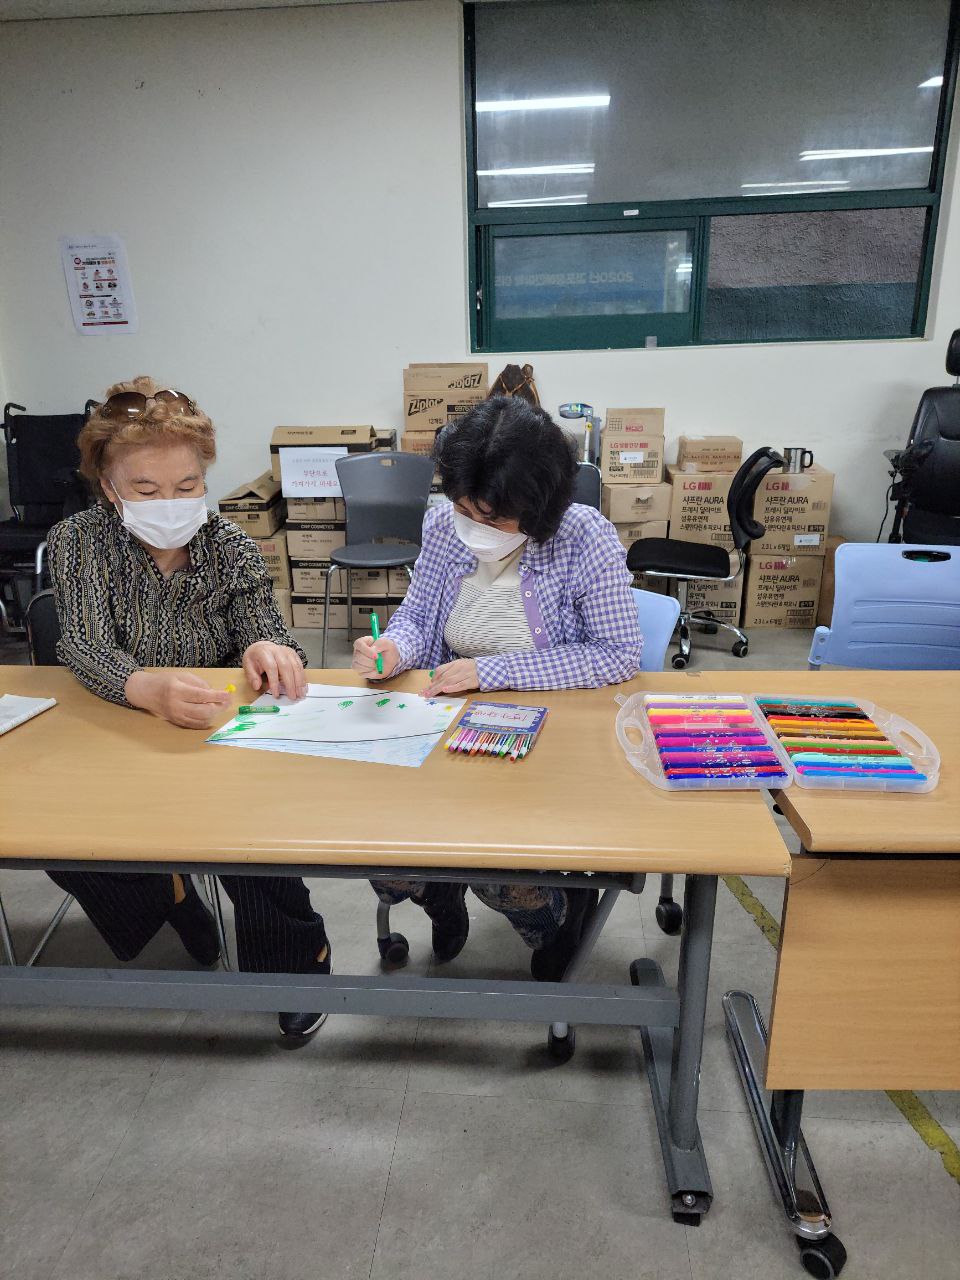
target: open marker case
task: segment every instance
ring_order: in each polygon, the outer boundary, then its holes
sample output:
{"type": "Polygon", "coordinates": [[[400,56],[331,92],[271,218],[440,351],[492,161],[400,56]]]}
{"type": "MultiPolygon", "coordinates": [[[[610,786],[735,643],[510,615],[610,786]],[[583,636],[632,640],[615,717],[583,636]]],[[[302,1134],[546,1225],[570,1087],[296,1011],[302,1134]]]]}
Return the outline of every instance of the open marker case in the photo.
{"type": "MultiPolygon", "coordinates": [[[[702,790],[782,790],[794,780],[795,771],[788,755],[753,700],[736,694],[696,695],[695,700],[699,708],[714,702],[720,704],[735,697],[740,699],[752,716],[750,730],[761,735],[782,767],[782,773],[766,776],[739,776],[732,770],[733,776],[702,778],[670,778],[665,772],[644,701],[643,693],[625,698],[619,694],[615,700],[621,705],[616,721],[616,734],[628,761],[634,769],[656,787],[670,791],[702,790]]],[[[691,729],[704,727],[704,717],[702,711],[684,722],[691,729]]]]}
{"type": "MultiPolygon", "coordinates": [[[[903,792],[922,794],[931,791],[939,784],[940,754],[932,740],[908,720],[869,701],[851,698],[822,699],[823,702],[848,703],[862,711],[912,765],[918,774],[925,775],[923,780],[902,779],[888,776],[862,777],[847,776],[811,777],[791,766],[796,784],[800,788],[846,791],[903,792]]],[[[759,694],[746,700],[756,709],[759,718],[767,721],[756,699],[778,703],[794,695],[759,694]]],[[[788,761],[790,756],[769,724],[779,750],[788,761]]],[[[810,704],[822,701],[811,697],[810,704]]],[[[864,754],[869,754],[869,747],[865,744],[864,754]]]]}

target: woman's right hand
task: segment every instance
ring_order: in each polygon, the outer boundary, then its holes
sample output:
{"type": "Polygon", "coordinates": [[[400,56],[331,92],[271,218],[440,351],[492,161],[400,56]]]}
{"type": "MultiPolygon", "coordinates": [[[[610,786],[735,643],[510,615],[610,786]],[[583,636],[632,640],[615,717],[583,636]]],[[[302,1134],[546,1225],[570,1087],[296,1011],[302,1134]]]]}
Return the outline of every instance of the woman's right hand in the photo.
{"type": "Polygon", "coordinates": [[[352,669],[368,680],[374,681],[387,679],[392,675],[399,664],[400,658],[398,649],[394,642],[385,636],[375,641],[371,636],[362,636],[354,642],[352,669]],[[383,663],[383,673],[378,672],[376,668],[376,657],[378,653],[382,655],[383,663]]]}
{"type": "Polygon", "coordinates": [[[229,705],[231,698],[227,692],[215,690],[200,677],[188,671],[172,669],[160,672],[137,671],[129,677],[125,686],[125,694],[131,705],[148,711],[180,727],[196,729],[207,729],[218,710],[229,705]]]}

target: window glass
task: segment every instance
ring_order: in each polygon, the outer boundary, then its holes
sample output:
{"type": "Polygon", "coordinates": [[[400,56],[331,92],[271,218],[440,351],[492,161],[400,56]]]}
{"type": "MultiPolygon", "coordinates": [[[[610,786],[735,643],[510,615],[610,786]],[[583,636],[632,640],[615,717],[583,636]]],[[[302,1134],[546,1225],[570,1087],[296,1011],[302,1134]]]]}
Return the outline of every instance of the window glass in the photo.
{"type": "Polygon", "coordinates": [[[653,231],[498,236],[494,243],[494,288],[497,320],[516,319],[657,314],[687,312],[690,304],[691,257],[690,232],[659,230],[653,231]]]}
{"type": "Polygon", "coordinates": [[[747,341],[783,339],[905,336],[911,334],[927,214],[927,208],[892,208],[723,217],[711,218],[706,300],[702,337],[706,341],[747,341]]]}
{"type": "Polygon", "coordinates": [[[502,209],[701,198],[924,187],[929,183],[945,51],[950,0],[635,0],[603,3],[497,3],[475,5],[477,182],[480,208],[502,209]]]}

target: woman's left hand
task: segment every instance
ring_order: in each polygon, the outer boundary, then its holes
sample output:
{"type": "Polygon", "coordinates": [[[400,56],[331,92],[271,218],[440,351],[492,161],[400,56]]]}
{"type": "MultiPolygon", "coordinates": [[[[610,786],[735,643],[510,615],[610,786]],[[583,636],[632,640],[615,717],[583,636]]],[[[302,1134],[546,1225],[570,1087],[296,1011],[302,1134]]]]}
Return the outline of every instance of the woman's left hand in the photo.
{"type": "Polygon", "coordinates": [[[279,697],[282,685],[286,696],[293,699],[305,697],[307,690],[307,683],[301,659],[293,649],[267,641],[259,641],[251,645],[245,650],[242,661],[244,672],[253,689],[259,693],[264,684],[271,697],[279,697]]]}
{"type": "Polygon", "coordinates": [[[479,689],[479,679],[476,662],[472,659],[459,659],[436,668],[430,683],[420,694],[424,697],[435,697],[439,695],[462,693],[479,689]]]}

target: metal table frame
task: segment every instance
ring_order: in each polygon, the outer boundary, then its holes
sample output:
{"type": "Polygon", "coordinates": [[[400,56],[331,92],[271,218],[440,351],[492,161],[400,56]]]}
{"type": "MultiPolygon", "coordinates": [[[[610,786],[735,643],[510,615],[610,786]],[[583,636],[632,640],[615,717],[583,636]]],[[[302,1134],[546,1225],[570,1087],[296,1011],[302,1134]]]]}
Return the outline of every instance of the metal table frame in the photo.
{"type": "MultiPolygon", "coordinates": [[[[640,892],[645,876],[507,871],[492,869],[229,863],[83,860],[84,870],[155,872],[213,876],[221,874],[361,879],[412,878],[453,882],[480,881],[602,889],[604,894],[562,983],[494,979],[447,979],[393,974],[377,976],[270,974],[94,968],[37,967],[17,964],[0,966],[0,1005],[102,1007],[275,1012],[293,1008],[340,1013],[439,1018],[468,1018],[550,1023],[553,1035],[564,1035],[576,1022],[640,1028],[673,1216],[679,1223],[698,1224],[711,1207],[712,1189],[697,1123],[699,1081],[717,886],[717,875],[686,875],[677,991],[669,987],[658,964],[643,958],[630,965],[631,986],[588,984],[577,981],[586,959],[620,891],[640,892]]],[[[77,868],[77,860],[0,859],[0,869],[77,868]]],[[[0,904],[0,929],[6,927],[0,904]]]]}

